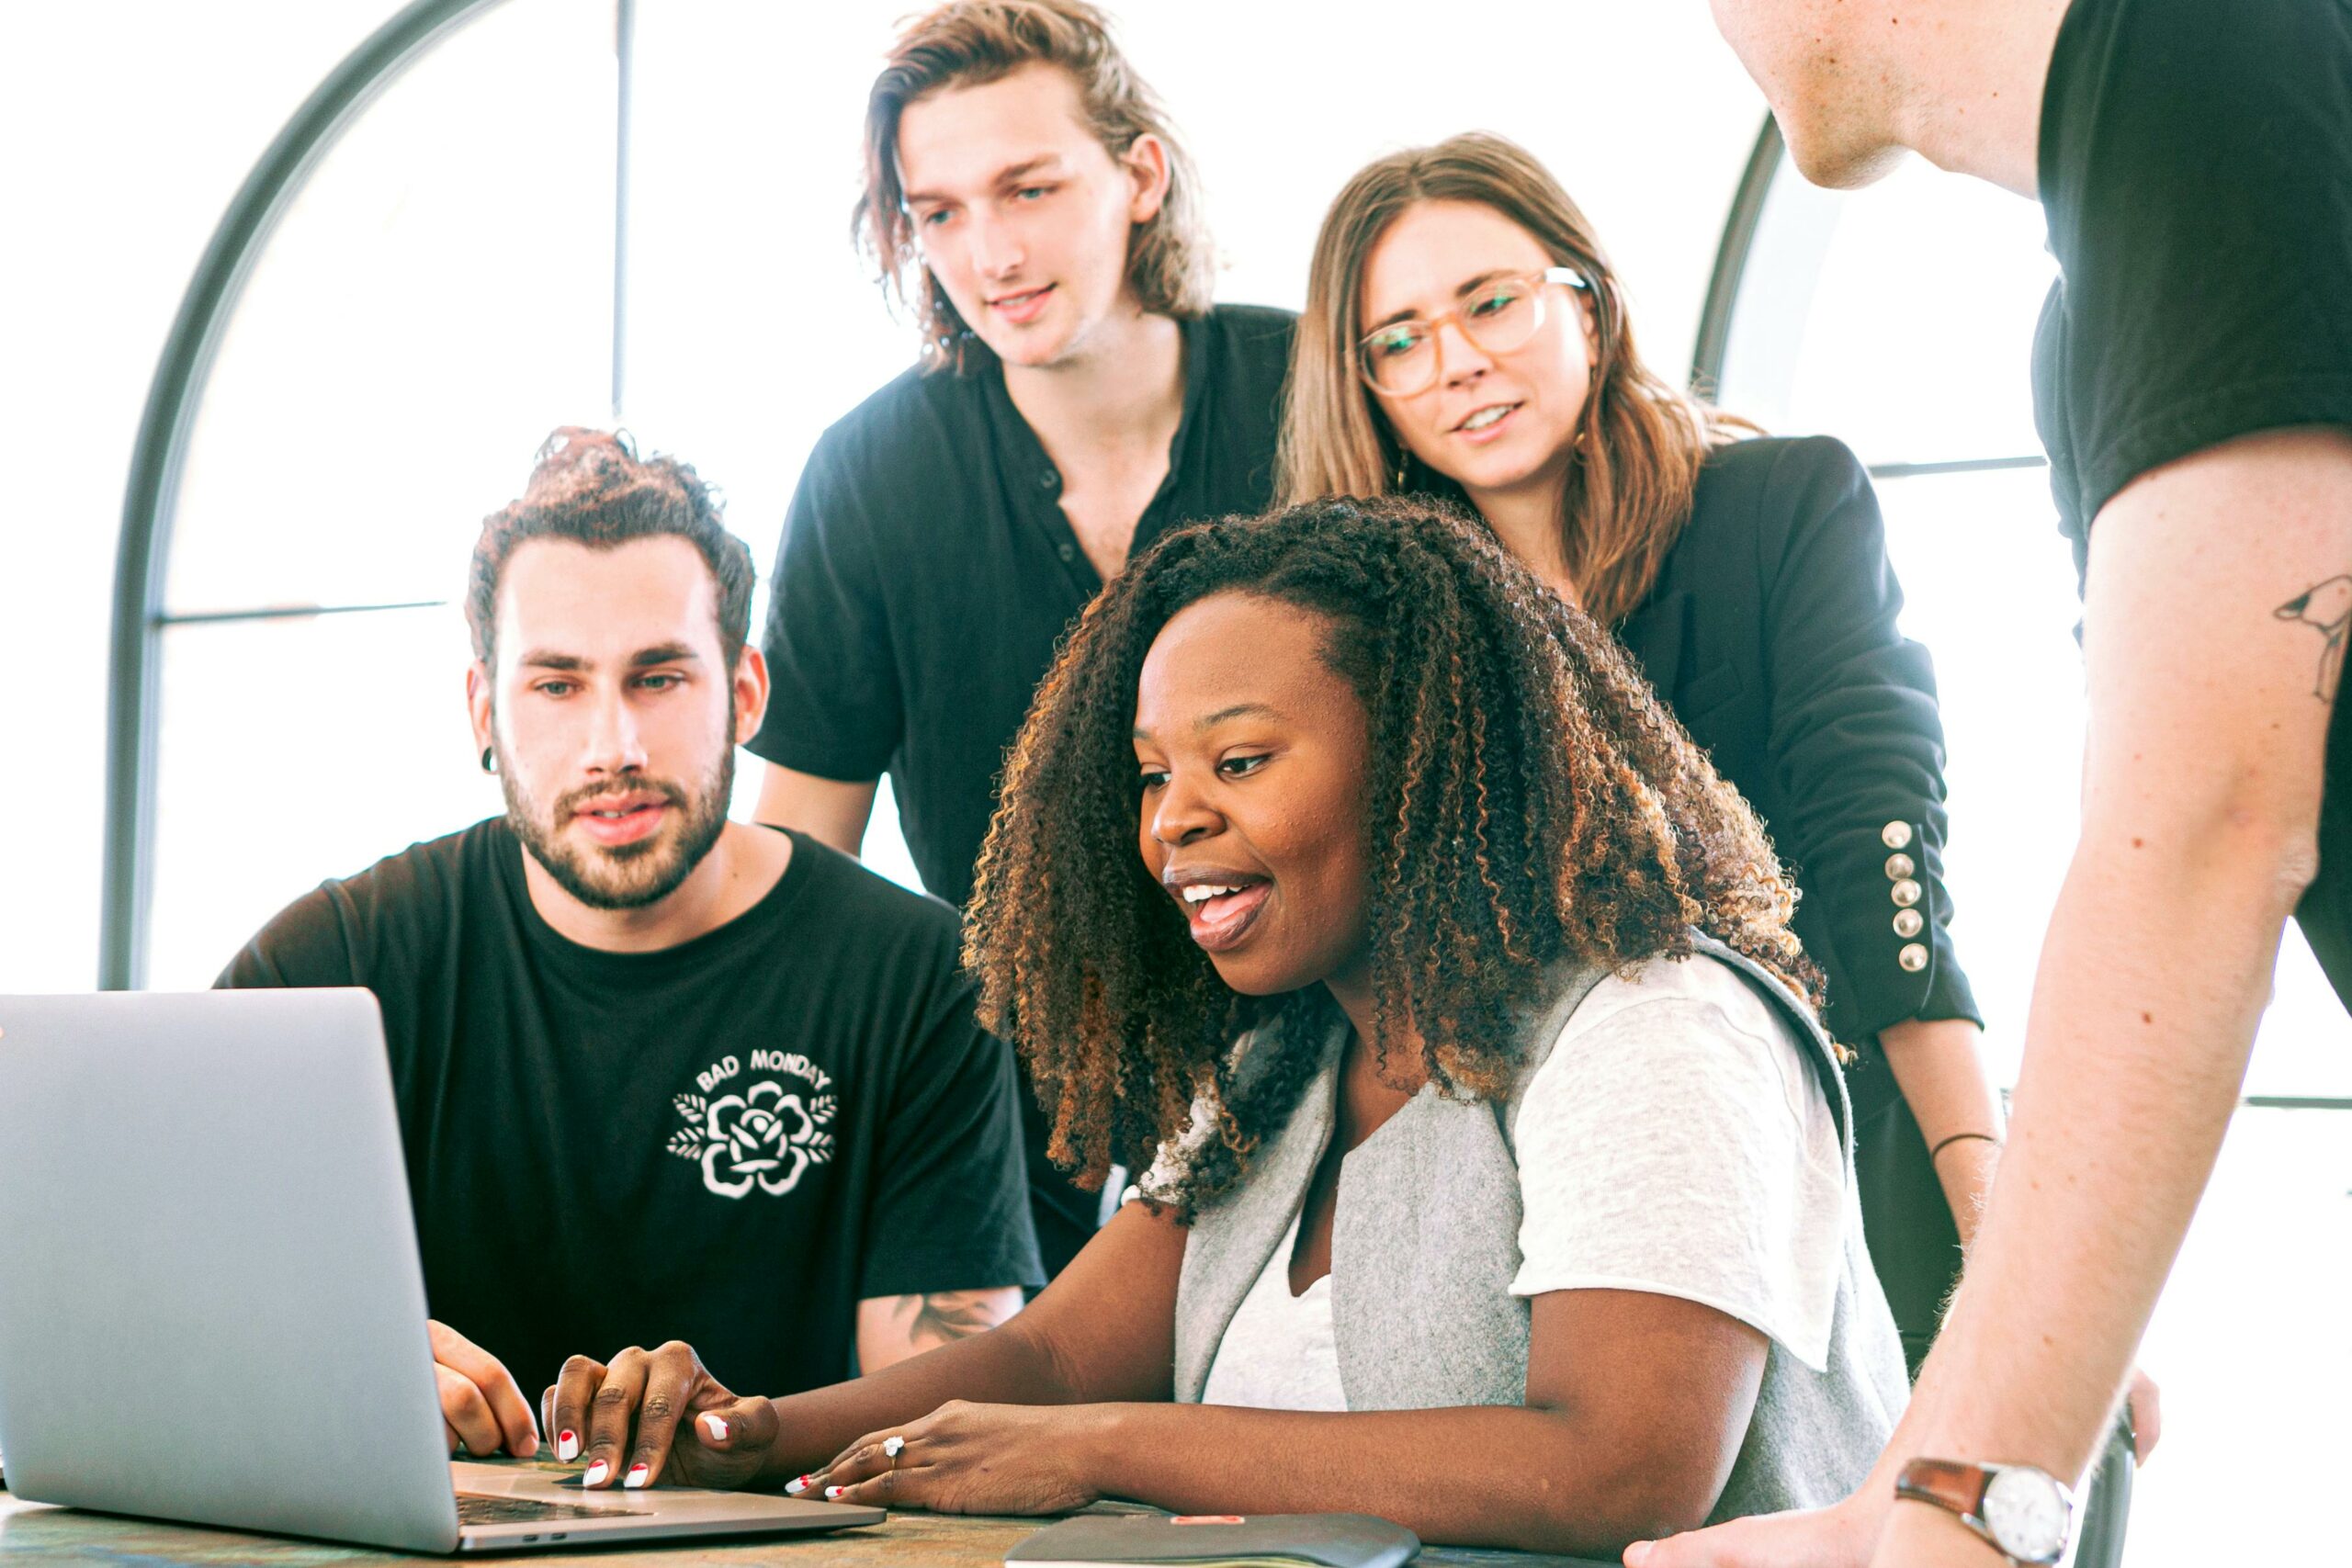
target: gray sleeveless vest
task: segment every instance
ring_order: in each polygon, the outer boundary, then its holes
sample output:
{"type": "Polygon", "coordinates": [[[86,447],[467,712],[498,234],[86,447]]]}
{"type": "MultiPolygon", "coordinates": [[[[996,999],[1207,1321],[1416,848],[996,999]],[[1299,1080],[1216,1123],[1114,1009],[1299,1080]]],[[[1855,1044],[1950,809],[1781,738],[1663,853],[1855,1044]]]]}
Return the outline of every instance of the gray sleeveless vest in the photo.
{"type": "MultiPolygon", "coordinates": [[[[1332,1242],[1331,1297],[1342,1386],[1350,1410],[1391,1410],[1523,1403],[1530,1337],[1530,1303],[1508,1292],[1521,1262],[1517,1244],[1523,1213],[1513,1139],[1517,1094],[1504,1106],[1445,1099],[1429,1086],[1342,1161],[1332,1242]]],[[[1866,1478],[1909,1394],[1899,1338],[1866,1250],[1855,1190],[1850,1104],[1828,1038],[1809,1009],[1765,969],[1719,942],[1693,932],[1696,949],[1729,965],[1792,1025],[1838,1122],[1845,1168],[1846,1244],[1825,1372],[1816,1372],[1773,1341],[1749,1428],[1711,1520],[1827,1504],[1843,1498],[1866,1478]]],[[[1339,1017],[1325,1039],[1323,1066],[1283,1130],[1261,1145],[1243,1182],[1194,1218],[1182,1267],[1175,1325],[1175,1397],[1199,1403],[1225,1329],[1290,1227],[1332,1134],[1338,1066],[1350,1029],[1339,1017]]],[[[1562,968],[1548,1004],[1531,1015],[1521,1084],[1543,1063],[1575,1010],[1607,971],[1562,968]]]]}

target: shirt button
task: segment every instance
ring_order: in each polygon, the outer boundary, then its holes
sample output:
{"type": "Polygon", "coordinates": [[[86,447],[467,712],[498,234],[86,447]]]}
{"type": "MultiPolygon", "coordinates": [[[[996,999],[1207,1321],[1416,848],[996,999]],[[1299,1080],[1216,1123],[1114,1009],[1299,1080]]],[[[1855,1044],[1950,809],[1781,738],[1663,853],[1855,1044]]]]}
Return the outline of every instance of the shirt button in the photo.
{"type": "Polygon", "coordinates": [[[1913,829],[1907,822],[1896,820],[1888,822],[1883,828],[1881,836],[1885,846],[1892,850],[1902,850],[1907,848],[1913,838],[1913,829]]]}
{"type": "Polygon", "coordinates": [[[1917,942],[1912,942],[1903,946],[1898,954],[1898,962],[1901,967],[1907,972],[1917,973],[1924,969],[1928,962],[1929,954],[1925,945],[1917,942]]]}
{"type": "Polygon", "coordinates": [[[1074,547],[1066,543],[1058,546],[1057,552],[1059,558],[1065,562],[1069,562],[1074,558],[1075,553],[1074,547]]]}
{"type": "Polygon", "coordinates": [[[1039,473],[1038,481],[1040,489],[1050,492],[1058,487],[1060,480],[1057,471],[1049,468],[1039,473]]]}
{"type": "Polygon", "coordinates": [[[1896,881],[1890,889],[1890,896],[1894,903],[1899,907],[1908,908],[1918,903],[1923,893],[1919,882],[1908,878],[1896,881]]]}
{"type": "Polygon", "coordinates": [[[1916,867],[1912,858],[1905,854],[1896,853],[1886,860],[1884,869],[1889,880],[1900,880],[1913,876],[1916,867]]]}
{"type": "Polygon", "coordinates": [[[1917,936],[1924,927],[1924,919],[1916,908],[1902,908],[1894,916],[1892,923],[1894,931],[1901,938],[1908,939],[1917,936]]]}

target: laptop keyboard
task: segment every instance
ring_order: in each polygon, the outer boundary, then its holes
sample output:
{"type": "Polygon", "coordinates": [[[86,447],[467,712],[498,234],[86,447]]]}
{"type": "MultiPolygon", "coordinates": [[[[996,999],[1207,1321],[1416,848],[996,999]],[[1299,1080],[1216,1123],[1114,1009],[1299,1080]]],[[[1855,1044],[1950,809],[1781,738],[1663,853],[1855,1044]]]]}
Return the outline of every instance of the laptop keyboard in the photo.
{"type": "Polygon", "coordinates": [[[650,1510],[616,1506],[593,1507],[520,1497],[458,1493],[457,1501],[459,1523],[469,1525],[519,1523],[643,1515],[650,1510]]]}

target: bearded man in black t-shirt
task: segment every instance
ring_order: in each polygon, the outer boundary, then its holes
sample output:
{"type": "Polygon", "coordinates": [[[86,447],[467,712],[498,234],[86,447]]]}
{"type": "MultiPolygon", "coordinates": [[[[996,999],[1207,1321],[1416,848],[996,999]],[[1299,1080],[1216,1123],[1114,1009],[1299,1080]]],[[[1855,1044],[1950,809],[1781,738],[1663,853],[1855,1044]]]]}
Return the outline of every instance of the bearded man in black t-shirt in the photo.
{"type": "MultiPolygon", "coordinates": [[[[598,433],[568,429],[551,438],[525,497],[487,520],[473,561],[467,613],[476,648],[467,691],[482,766],[501,776],[506,813],[320,887],[275,918],[227,967],[222,986],[367,987],[379,1000],[401,1117],[449,1438],[475,1453],[534,1451],[537,1427],[520,1388],[551,1385],[570,1355],[684,1338],[747,1386],[816,1387],[1002,1321],[1039,1282],[1010,1053],[975,1025],[951,908],[890,885],[809,837],[728,820],[735,747],[758,726],[767,690],[763,655],[746,645],[752,567],[693,468],[598,433]]],[[[558,1458],[575,1458],[581,1436],[557,1432],[558,1458]]]]}
{"type": "Polygon", "coordinates": [[[2286,919],[2297,917],[2336,990],[2352,1001],[2352,725],[2336,698],[2352,602],[2352,4],[2321,0],[1713,0],[1719,24],[1767,95],[1800,171],[1824,185],[1863,184],[1906,148],[2042,202],[2062,275],[2045,308],[2035,352],[2036,409],[2061,516],[2083,567],[2088,707],[2081,834],[2042,952],[2007,1152],[1959,1296],[1884,1459],[1862,1492],[1836,1508],[1731,1525],[1627,1551],[1638,1568],[1793,1563],[1984,1564],[2037,1560],[2064,1541],[2068,1483],[2085,1472],[2212,1166],[2240,1086],[2286,919]]]}

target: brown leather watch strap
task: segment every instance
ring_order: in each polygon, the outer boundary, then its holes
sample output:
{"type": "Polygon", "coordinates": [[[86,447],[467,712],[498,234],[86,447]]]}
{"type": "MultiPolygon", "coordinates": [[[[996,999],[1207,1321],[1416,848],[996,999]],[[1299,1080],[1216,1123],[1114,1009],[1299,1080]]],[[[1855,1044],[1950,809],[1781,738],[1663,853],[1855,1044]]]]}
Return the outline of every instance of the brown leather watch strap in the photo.
{"type": "Polygon", "coordinates": [[[1895,1486],[1897,1497],[1934,1504],[1964,1519],[1980,1517],[1983,1500],[1990,1476],[1983,1466],[1964,1462],[1915,1458],[1901,1472],[1895,1486]]]}

